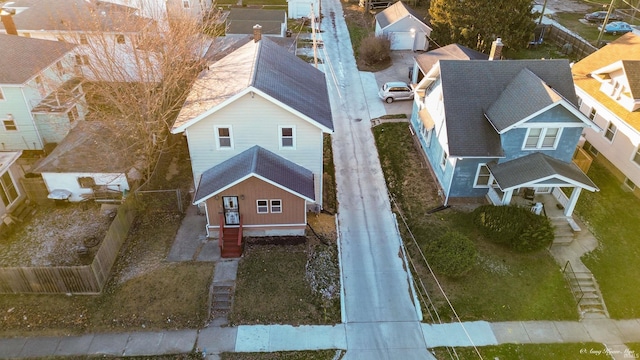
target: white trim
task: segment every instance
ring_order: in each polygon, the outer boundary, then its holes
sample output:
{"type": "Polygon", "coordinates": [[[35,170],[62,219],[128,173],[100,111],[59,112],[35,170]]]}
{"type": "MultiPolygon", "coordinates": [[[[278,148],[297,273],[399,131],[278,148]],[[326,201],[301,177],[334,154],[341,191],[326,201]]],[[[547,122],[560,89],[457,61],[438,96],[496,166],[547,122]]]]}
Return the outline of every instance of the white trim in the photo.
{"type": "MultiPolygon", "coordinates": [[[[13,205],[22,195],[18,186],[11,171],[11,167],[9,165],[6,172],[0,174],[0,178],[6,174],[7,174],[11,183],[16,194],[16,196],[12,201],[8,199],[9,200],[9,203],[5,205],[5,209],[7,209],[13,205]]],[[[8,198],[8,194],[7,191],[1,181],[0,182],[0,188],[7,197],[8,198]]]]}
{"type": "Polygon", "coordinates": [[[614,121],[606,121],[608,122],[607,126],[603,131],[603,136],[606,142],[613,143],[618,131],[618,127],[612,122],[614,121]],[[612,130],[613,135],[612,135],[610,140],[607,136],[608,132],[609,134],[609,129],[613,126],[615,128],[613,132],[612,130]]]}
{"type": "Polygon", "coordinates": [[[316,203],[314,200],[285,187],[277,183],[263,177],[254,173],[251,173],[243,177],[212,193],[198,201],[192,203],[195,205],[199,204],[220,193],[252,177],[254,177],[287,192],[305,200],[311,203],[316,203]]]}
{"type": "Polygon", "coordinates": [[[598,189],[582,183],[577,182],[574,180],[563,176],[558,174],[554,174],[546,177],[540,178],[530,182],[520,184],[510,187],[504,189],[500,188],[503,192],[514,189],[522,187],[577,187],[586,189],[593,192],[597,191],[598,189]],[[564,182],[562,183],[555,183],[544,182],[550,179],[554,179],[564,182]]]}
{"type": "Polygon", "coordinates": [[[521,150],[554,150],[556,149],[563,132],[563,127],[558,127],[556,126],[552,127],[548,127],[534,126],[527,129],[521,150]],[[557,133],[552,147],[542,147],[547,131],[550,129],[558,129],[558,133],[557,133]],[[529,137],[531,129],[541,129],[540,133],[538,136],[538,140],[535,147],[527,147],[527,141],[529,137]]]}
{"type": "Polygon", "coordinates": [[[232,127],[231,125],[214,125],[214,130],[215,142],[216,150],[233,150],[234,148],[233,134],[232,127]],[[229,133],[229,138],[230,146],[221,146],[220,141],[219,130],[221,129],[228,129],[229,133]]]}
{"type": "MultiPolygon", "coordinates": [[[[502,134],[514,128],[515,128],[533,118],[547,111],[556,106],[561,106],[563,107],[574,115],[580,120],[581,120],[583,124],[573,123],[552,123],[556,128],[558,124],[562,124],[562,127],[584,127],[585,124],[592,128],[597,128],[597,125],[589,118],[572,104],[563,98],[562,99],[539,110],[530,115],[498,132],[500,134],[502,134]]],[[[531,123],[530,125],[533,127],[543,123],[531,123]]]]}
{"type": "Polygon", "coordinates": [[[283,212],[283,204],[281,199],[270,199],[269,202],[269,212],[273,214],[279,214],[283,212]],[[273,211],[274,206],[273,203],[276,202],[280,202],[278,203],[280,204],[275,206],[279,206],[280,210],[278,211],[273,211]]]}
{"type": "Polygon", "coordinates": [[[19,132],[20,130],[16,121],[15,118],[4,118],[0,121],[2,121],[2,127],[3,131],[8,132],[19,132]],[[14,129],[7,129],[7,124],[4,122],[12,122],[13,124],[12,126],[16,128],[14,129]]]}
{"type": "Polygon", "coordinates": [[[640,146],[635,148],[630,159],[631,162],[637,166],[640,167],[640,162],[636,162],[634,159],[637,155],[640,159],[640,146]]]}
{"type": "Polygon", "coordinates": [[[632,191],[634,191],[637,187],[637,186],[632,180],[625,176],[625,180],[623,181],[623,185],[628,189],[632,191]],[[630,183],[634,186],[633,187],[628,184],[629,183],[630,183]]]}
{"type": "Polygon", "coordinates": [[[294,125],[279,125],[278,128],[278,142],[279,150],[296,150],[296,126],[294,125]],[[283,144],[284,136],[282,133],[283,129],[291,129],[292,131],[291,139],[292,141],[292,145],[290,146],[284,146],[283,144]]]}
{"type": "Polygon", "coordinates": [[[256,213],[259,214],[268,214],[269,212],[269,200],[267,199],[257,199],[256,202],[256,213]],[[260,211],[260,208],[264,206],[266,211],[260,211]],[[262,201],[266,202],[265,203],[265,205],[261,205],[258,203],[262,201]]]}

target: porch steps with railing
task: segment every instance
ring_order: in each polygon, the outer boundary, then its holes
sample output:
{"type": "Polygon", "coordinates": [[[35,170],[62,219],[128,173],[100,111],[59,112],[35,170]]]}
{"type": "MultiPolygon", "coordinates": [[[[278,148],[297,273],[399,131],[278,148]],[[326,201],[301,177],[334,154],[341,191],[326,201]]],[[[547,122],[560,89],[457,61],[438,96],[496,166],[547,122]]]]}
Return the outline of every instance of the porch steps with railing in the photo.
{"type": "Polygon", "coordinates": [[[221,251],[221,258],[238,258],[242,256],[243,249],[243,245],[242,240],[243,235],[242,216],[240,216],[240,221],[239,226],[235,227],[228,227],[224,226],[224,219],[221,215],[219,223],[223,225],[220,227],[219,244],[221,251]]]}
{"type": "Polygon", "coordinates": [[[550,220],[554,228],[554,238],[553,245],[568,245],[574,240],[575,232],[570,223],[569,218],[565,217],[551,217],[550,220]]]}
{"type": "Polygon", "coordinates": [[[571,267],[568,261],[563,272],[566,279],[576,300],[580,317],[581,319],[588,318],[608,318],[609,316],[608,312],[597,283],[591,272],[574,272],[571,267]]]}

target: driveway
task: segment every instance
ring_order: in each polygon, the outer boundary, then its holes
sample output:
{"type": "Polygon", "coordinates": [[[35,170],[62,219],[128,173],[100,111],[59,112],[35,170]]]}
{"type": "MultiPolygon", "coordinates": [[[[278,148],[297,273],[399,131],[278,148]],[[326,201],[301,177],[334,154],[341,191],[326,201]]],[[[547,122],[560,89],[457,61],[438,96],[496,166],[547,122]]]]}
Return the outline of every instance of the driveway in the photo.
{"type": "Polygon", "coordinates": [[[361,80],[367,101],[369,113],[369,118],[374,119],[386,115],[406,114],[408,119],[410,116],[413,102],[408,100],[402,101],[398,101],[388,104],[383,101],[378,97],[377,92],[384,83],[392,81],[400,81],[409,83],[409,68],[413,66],[415,56],[421,54],[421,52],[405,51],[392,51],[391,55],[392,61],[392,65],[388,68],[374,73],[370,72],[360,72],[361,80]]]}

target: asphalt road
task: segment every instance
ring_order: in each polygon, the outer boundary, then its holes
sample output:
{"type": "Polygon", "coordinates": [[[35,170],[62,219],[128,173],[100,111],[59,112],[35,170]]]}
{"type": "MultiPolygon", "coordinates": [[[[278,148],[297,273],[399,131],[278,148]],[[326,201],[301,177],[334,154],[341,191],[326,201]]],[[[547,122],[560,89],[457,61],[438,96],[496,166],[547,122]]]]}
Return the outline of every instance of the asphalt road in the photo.
{"type": "Polygon", "coordinates": [[[356,65],[340,2],[336,0],[328,0],[323,3],[322,37],[325,47],[325,72],[327,76],[334,121],[333,149],[340,211],[338,215],[343,287],[343,320],[346,329],[347,351],[345,359],[434,359],[427,350],[419,320],[419,310],[416,305],[401,249],[401,242],[390,206],[385,183],[370,126],[369,113],[364,90],[356,65]]]}

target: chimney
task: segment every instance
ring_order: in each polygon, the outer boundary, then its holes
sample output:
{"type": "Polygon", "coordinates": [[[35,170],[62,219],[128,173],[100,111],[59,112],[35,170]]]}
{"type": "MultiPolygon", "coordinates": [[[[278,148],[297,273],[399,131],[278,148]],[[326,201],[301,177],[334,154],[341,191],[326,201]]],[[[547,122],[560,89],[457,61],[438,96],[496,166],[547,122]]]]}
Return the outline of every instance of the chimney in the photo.
{"type": "Polygon", "coordinates": [[[261,40],[261,28],[263,27],[258,24],[254,25],[253,28],[254,42],[257,42],[261,40]]]}
{"type": "Polygon", "coordinates": [[[501,42],[501,38],[498,37],[492,44],[491,51],[489,56],[489,60],[500,60],[503,46],[503,43],[501,42]]]}
{"type": "Polygon", "coordinates": [[[12,35],[18,35],[17,29],[13,20],[13,14],[15,14],[15,9],[11,9],[4,8],[0,9],[0,18],[7,34],[12,35]]]}

